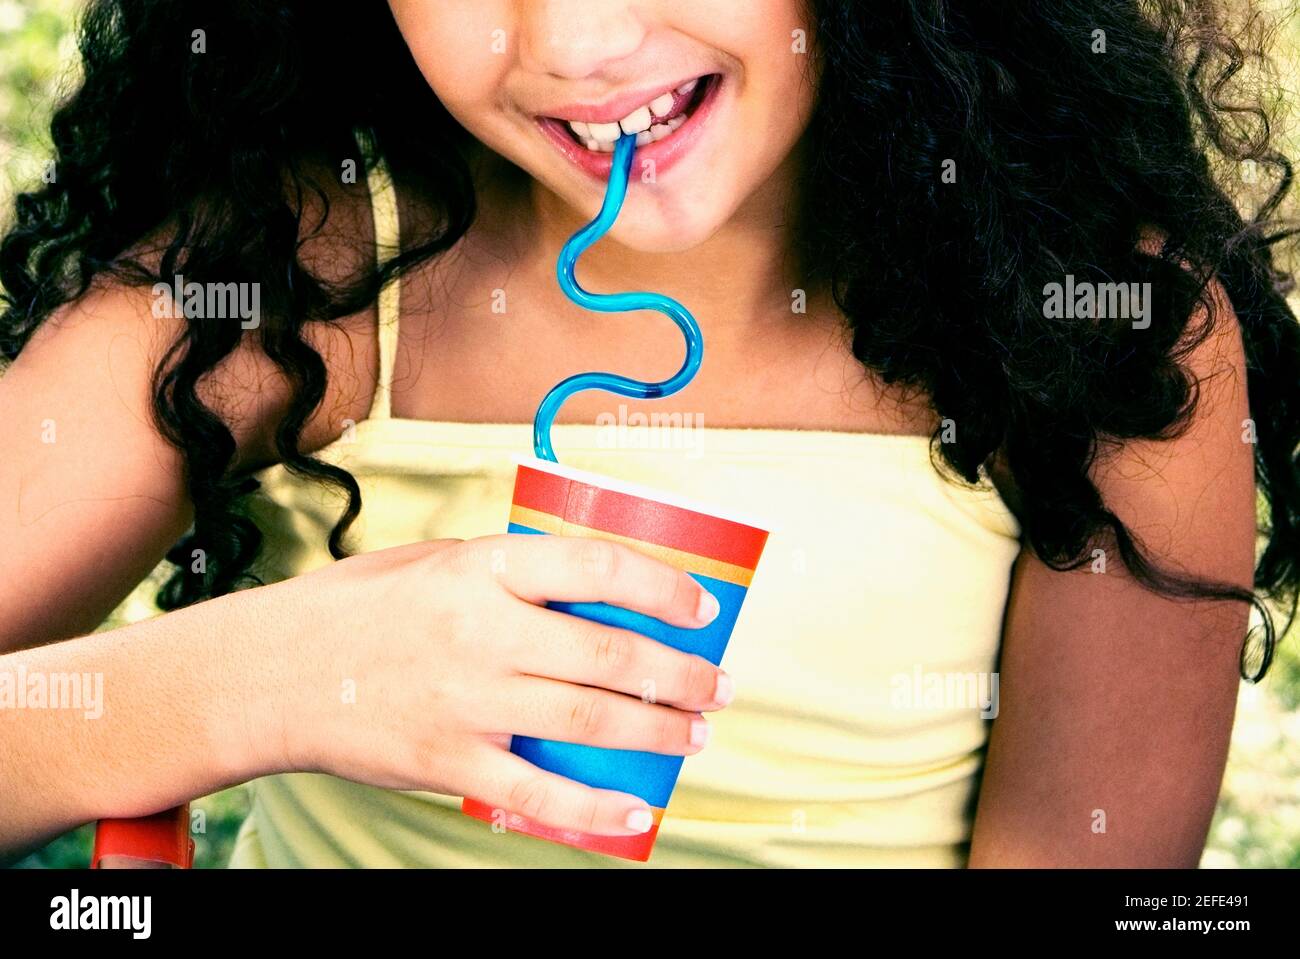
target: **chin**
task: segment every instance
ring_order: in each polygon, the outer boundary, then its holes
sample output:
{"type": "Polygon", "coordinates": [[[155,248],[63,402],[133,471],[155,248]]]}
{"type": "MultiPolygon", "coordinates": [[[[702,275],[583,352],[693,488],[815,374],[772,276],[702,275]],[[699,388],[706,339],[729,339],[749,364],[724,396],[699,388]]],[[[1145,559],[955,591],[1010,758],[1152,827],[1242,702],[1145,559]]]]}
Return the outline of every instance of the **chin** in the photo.
{"type": "Polygon", "coordinates": [[[622,217],[607,236],[626,248],[649,254],[669,254],[686,252],[701,245],[717,231],[717,225],[705,223],[669,223],[660,218],[641,219],[629,217],[625,223],[622,217]]]}

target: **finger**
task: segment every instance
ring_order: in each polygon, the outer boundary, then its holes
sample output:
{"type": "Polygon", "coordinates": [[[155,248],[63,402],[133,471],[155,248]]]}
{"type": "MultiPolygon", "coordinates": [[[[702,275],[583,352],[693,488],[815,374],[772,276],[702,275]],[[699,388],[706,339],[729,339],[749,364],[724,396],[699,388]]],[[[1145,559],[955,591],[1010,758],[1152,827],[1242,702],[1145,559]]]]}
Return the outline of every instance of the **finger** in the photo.
{"type": "Polygon", "coordinates": [[[493,568],[498,580],[515,595],[537,605],[550,601],[575,602],[601,602],[638,612],[682,628],[698,628],[711,623],[718,613],[718,601],[687,573],[622,544],[598,538],[543,535],[510,534],[478,540],[476,546],[498,560],[493,568]]]}
{"type": "Polygon", "coordinates": [[[470,784],[468,795],[490,806],[526,817],[544,826],[604,835],[628,836],[646,833],[653,822],[653,812],[646,802],[630,794],[593,788],[545,771],[505,750],[483,743],[467,757],[474,767],[474,782],[470,784]]]}
{"type": "Polygon", "coordinates": [[[728,705],[733,695],[733,684],[726,672],[700,656],[680,651],[633,631],[607,626],[557,611],[519,604],[517,621],[508,622],[507,629],[517,638],[512,655],[514,668],[521,673],[611,690],[654,703],[661,703],[696,711],[716,710],[728,705]]]}
{"type": "Polygon", "coordinates": [[[529,676],[508,678],[495,684],[486,695],[495,726],[506,725],[513,734],[614,749],[635,750],[671,755],[694,755],[707,744],[710,724],[700,714],[639,700],[614,692],[529,676]]]}

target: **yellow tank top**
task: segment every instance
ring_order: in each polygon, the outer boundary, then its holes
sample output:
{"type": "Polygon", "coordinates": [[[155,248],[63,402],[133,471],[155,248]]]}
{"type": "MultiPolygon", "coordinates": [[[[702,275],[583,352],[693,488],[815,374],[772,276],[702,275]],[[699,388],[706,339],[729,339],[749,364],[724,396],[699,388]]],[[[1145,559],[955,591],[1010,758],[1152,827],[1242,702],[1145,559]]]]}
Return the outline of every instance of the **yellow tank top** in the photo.
{"type": "MultiPolygon", "coordinates": [[[[556,425],[554,446],[565,464],[666,490],[770,521],[771,536],[724,660],[738,691],[731,706],[711,716],[712,741],[701,753],[687,758],[648,866],[961,866],[965,861],[991,709],[987,709],[1012,564],[1018,552],[1019,525],[993,490],[956,488],[935,473],[927,438],[841,432],[703,427],[671,432],[690,441],[663,450],[664,431],[634,423],[556,425]]],[[[460,814],[460,797],[378,789],[318,774],[285,774],[252,782],[252,805],[231,860],[232,867],[448,866],[635,867],[640,865],[515,834],[495,834],[487,823],[460,814]]],[[[505,531],[513,482],[512,455],[531,452],[531,424],[476,424],[399,419],[390,414],[390,388],[398,334],[398,284],[392,283],[379,297],[379,383],[370,416],[318,455],[353,472],[362,488],[364,506],[349,543],[359,553],[431,538],[483,536],[505,531]]],[[[259,571],[269,583],[330,563],[325,542],[339,511],[338,497],[277,467],[263,471],[253,513],[266,535],[259,571]]],[[[369,177],[380,256],[396,251],[398,214],[392,184],[381,166],[369,177]]]]}

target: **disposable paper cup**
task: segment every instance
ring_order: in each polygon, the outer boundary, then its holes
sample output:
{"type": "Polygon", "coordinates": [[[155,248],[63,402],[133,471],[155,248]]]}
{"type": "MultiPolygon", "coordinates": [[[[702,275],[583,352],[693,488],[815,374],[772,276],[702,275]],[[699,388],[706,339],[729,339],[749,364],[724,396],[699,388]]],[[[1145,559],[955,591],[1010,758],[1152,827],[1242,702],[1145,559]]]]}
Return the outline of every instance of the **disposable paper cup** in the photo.
{"type": "MultiPolygon", "coordinates": [[[[601,603],[549,603],[550,607],[600,623],[636,631],[682,651],[697,654],[719,666],[769,533],[766,529],[740,517],[729,516],[666,493],[540,460],[520,457],[518,463],[508,531],[512,533],[598,537],[630,546],[687,572],[718,599],[721,613],[704,629],[678,629],[653,618],[601,603]]],[[[467,797],[461,807],[465,814],[504,826],[508,830],[609,855],[640,861],[648,860],[685,757],[637,751],[609,749],[515,735],[510,750],[538,767],[593,787],[631,793],[646,801],[654,811],[654,826],[646,833],[633,836],[604,836],[549,827],[467,797]]]]}

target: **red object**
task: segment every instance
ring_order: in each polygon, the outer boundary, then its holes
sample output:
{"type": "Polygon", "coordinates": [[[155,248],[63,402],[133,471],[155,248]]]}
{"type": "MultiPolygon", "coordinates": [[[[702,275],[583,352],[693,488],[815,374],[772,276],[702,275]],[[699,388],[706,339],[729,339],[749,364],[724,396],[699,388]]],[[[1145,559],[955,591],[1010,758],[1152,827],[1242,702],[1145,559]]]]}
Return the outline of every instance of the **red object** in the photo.
{"type": "Polygon", "coordinates": [[[537,468],[519,464],[512,504],[557,517],[563,522],[689,553],[752,570],[756,568],[769,534],[764,530],[729,519],[573,479],[561,478],[537,468]]]}
{"type": "Polygon", "coordinates": [[[103,868],[100,861],[107,857],[118,857],[136,861],[140,864],[151,863],[183,869],[192,868],[195,846],[189,834],[190,826],[189,805],[185,804],[150,816],[133,819],[109,819],[98,821],[90,868],[103,868]]]}

